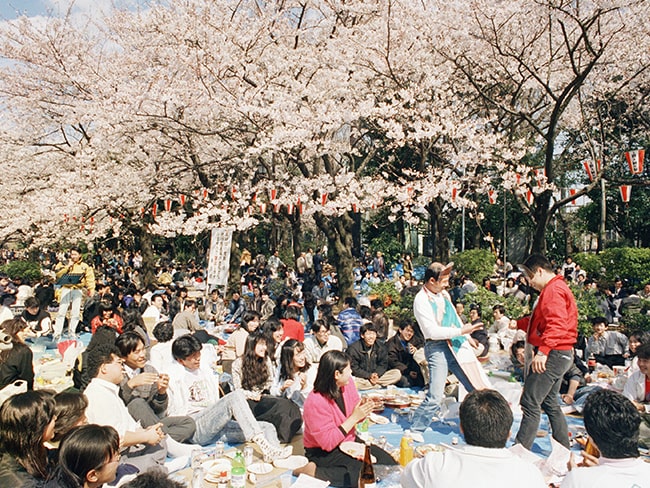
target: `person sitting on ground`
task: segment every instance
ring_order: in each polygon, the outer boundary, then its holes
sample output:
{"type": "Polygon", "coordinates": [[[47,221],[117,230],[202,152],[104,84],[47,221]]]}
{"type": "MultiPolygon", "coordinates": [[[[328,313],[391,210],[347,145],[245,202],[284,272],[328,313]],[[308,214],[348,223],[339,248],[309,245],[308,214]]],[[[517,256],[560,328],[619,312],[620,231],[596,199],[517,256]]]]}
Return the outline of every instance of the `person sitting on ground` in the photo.
{"type": "Polygon", "coordinates": [[[513,343],[510,349],[510,357],[512,364],[512,374],[514,378],[523,383],[524,377],[525,355],[525,350],[526,344],[524,340],[520,340],[513,343]]]}
{"type": "Polygon", "coordinates": [[[588,397],[588,395],[601,388],[596,385],[588,385],[591,381],[591,377],[588,369],[578,357],[574,355],[574,363],[564,375],[560,389],[560,396],[565,405],[562,409],[564,413],[569,413],[574,411],[581,412],[588,397]]]}
{"type": "Polygon", "coordinates": [[[149,319],[156,323],[167,320],[167,316],[165,316],[162,312],[164,305],[164,299],[162,293],[156,293],[151,296],[150,304],[142,314],[142,319],[149,319]]]}
{"type": "Polygon", "coordinates": [[[343,345],[342,340],[330,333],[331,326],[327,320],[319,319],[315,320],[311,328],[312,335],[305,338],[305,348],[307,353],[307,357],[310,363],[319,363],[320,359],[324,353],[330,350],[334,350],[343,351],[343,345]]]}
{"type": "Polygon", "coordinates": [[[68,391],[64,391],[54,395],[55,407],[55,414],[56,418],[54,430],[54,436],[47,447],[52,450],[57,449],[62,438],[75,427],[87,424],[87,418],[85,412],[88,402],[84,394],[78,392],[68,391]]]}
{"type": "Polygon", "coordinates": [[[349,346],[347,350],[347,355],[349,356],[353,374],[358,390],[371,389],[383,386],[393,385],[399,382],[401,378],[401,372],[397,369],[388,369],[388,353],[385,345],[377,342],[377,333],[372,324],[364,324],[360,330],[360,339],[349,346]]]}
{"type": "Polygon", "coordinates": [[[50,471],[45,443],[53,439],[55,422],[55,404],[52,392],[41,390],[16,394],[7,399],[0,408],[0,487],[35,487],[42,486],[50,471]]]}
{"type": "Polygon", "coordinates": [[[412,323],[405,321],[399,324],[399,332],[386,342],[387,350],[388,368],[393,369],[398,369],[401,374],[401,379],[396,385],[402,387],[410,387],[415,386],[422,387],[425,383],[422,369],[414,357],[416,351],[424,346],[424,342],[420,336],[416,335],[412,323]]]}
{"type": "Polygon", "coordinates": [[[593,354],[597,362],[608,367],[619,366],[625,365],[625,356],[628,351],[628,338],[620,332],[607,330],[607,320],[603,317],[597,317],[592,320],[594,333],[588,340],[587,345],[588,353],[593,354]]]}
{"type": "Polygon", "coordinates": [[[210,293],[210,295],[205,304],[203,312],[200,316],[201,320],[213,321],[217,326],[223,321],[226,311],[226,307],[222,297],[218,289],[214,288],[210,293]]]}
{"type": "Polygon", "coordinates": [[[192,438],[196,427],[193,419],[187,416],[167,416],[169,375],[159,373],[152,365],[147,362],[145,344],[141,336],[134,332],[125,332],[116,339],[115,344],[119,351],[124,363],[125,374],[120,384],[120,395],[132,417],[138,421],[143,428],[162,423],[162,431],[173,439],[182,443],[192,438]]]}
{"type": "Polygon", "coordinates": [[[638,347],[644,344],[650,343],[650,331],[636,331],[631,334],[629,338],[628,344],[629,354],[628,359],[630,359],[630,365],[626,372],[628,378],[638,370],[638,362],[637,351],[638,347]]]}
{"type": "Polygon", "coordinates": [[[583,409],[584,425],[590,440],[601,453],[600,459],[583,452],[583,467],[578,467],[572,455],[569,467],[571,469],[561,484],[561,488],[647,487],[650,479],[650,464],[644,462],[639,456],[638,445],[641,420],[640,415],[630,400],[612,390],[602,389],[589,396],[583,409]]]}
{"type": "Polygon", "coordinates": [[[633,402],[636,408],[642,412],[646,412],[646,407],[650,402],[650,343],[641,345],[637,349],[637,358],[638,370],[630,376],[625,384],[623,395],[633,402]]]}
{"type": "Polygon", "coordinates": [[[151,347],[150,356],[150,361],[153,367],[160,372],[167,372],[175,363],[171,351],[173,340],[173,327],[170,321],[166,321],[157,323],[152,332],[157,342],[151,347]]]}
{"type": "Polygon", "coordinates": [[[33,342],[36,344],[44,344],[49,348],[56,348],[56,343],[51,339],[53,335],[53,326],[50,314],[42,308],[36,297],[28,297],[25,302],[25,308],[20,316],[29,326],[34,335],[33,342]]]}
{"type": "Polygon", "coordinates": [[[469,319],[471,324],[475,326],[479,326],[481,327],[473,331],[470,335],[476,341],[477,345],[473,347],[475,355],[480,358],[486,358],[489,352],[489,339],[487,331],[481,317],[481,310],[480,306],[476,304],[470,305],[469,319]]]}
{"type": "Polygon", "coordinates": [[[76,428],[67,435],[62,442],[59,454],[59,463],[50,480],[46,483],[45,488],[99,488],[115,480],[120,460],[120,438],[117,432],[113,427],[96,425],[84,425],[76,428]]]}
{"type": "Polygon", "coordinates": [[[196,301],[192,299],[185,299],[183,310],[175,314],[174,318],[172,322],[175,337],[185,334],[199,331],[203,331],[203,329],[200,325],[198,319],[196,301]]]}
{"type": "Polygon", "coordinates": [[[114,344],[102,344],[93,349],[87,356],[88,374],[92,379],[84,391],[88,402],[86,413],[89,422],[101,425],[113,426],[118,432],[123,455],[122,460],[143,470],[163,465],[167,456],[167,447],[165,441],[173,443],[172,439],[166,439],[166,435],[162,430],[162,424],[155,424],[144,429],[136,422],[119,396],[119,385],[124,375],[124,362],[120,357],[120,352],[114,344]],[[142,449],[138,448],[139,445],[147,445],[142,449]]]}
{"type": "Polygon", "coordinates": [[[279,359],[281,351],[281,344],[283,343],[284,329],[280,320],[273,318],[271,318],[264,323],[260,332],[267,340],[268,354],[275,367],[279,363],[279,359]]]}
{"type": "MultiPolygon", "coordinates": [[[[313,389],[306,400],[304,408],[304,439],[305,455],[309,461],[307,465],[294,471],[294,476],[304,473],[322,480],[329,481],[333,487],[357,487],[362,462],[343,452],[340,447],[344,441],[355,441],[355,426],[366,418],[375,407],[374,402],[368,398],[361,400],[354,383],[349,358],[342,352],[333,350],[325,353],[321,358],[313,389]]],[[[377,458],[377,464],[392,465],[397,464],[391,455],[372,444],[370,453],[377,458]]]]}
{"type": "Polygon", "coordinates": [[[313,388],[313,384],[317,368],[312,367],[307,358],[307,353],[304,344],[294,339],[289,339],[282,345],[280,360],[280,366],[276,368],[275,378],[271,390],[271,395],[282,396],[289,399],[295,403],[298,407],[302,408],[306,397],[313,388]]]}
{"type": "Polygon", "coordinates": [[[255,417],[259,421],[267,421],[276,427],[278,438],[283,442],[289,443],[302,425],[302,417],[299,409],[296,404],[285,398],[281,398],[273,395],[271,390],[275,376],[275,367],[270,357],[266,338],[261,334],[256,333],[248,336],[244,355],[240,358],[236,359],[232,366],[232,377],[235,390],[241,390],[246,397],[255,417]]]}
{"type": "Polygon", "coordinates": [[[462,402],[459,410],[460,429],[468,445],[441,452],[430,452],[425,457],[409,462],[401,476],[402,486],[423,488],[433,486],[444,488],[468,487],[477,488],[490,488],[496,486],[503,488],[519,488],[523,486],[530,488],[546,488],[547,484],[537,467],[513,454],[505,447],[510,436],[513,417],[510,407],[504,397],[496,391],[486,389],[471,391],[462,402]]]}
{"type": "Polygon", "coordinates": [[[243,356],[248,335],[254,332],[258,329],[260,322],[260,314],[255,311],[247,311],[244,315],[240,325],[230,336],[223,349],[222,362],[225,372],[230,372],[233,360],[243,356]]]}
{"type": "Polygon", "coordinates": [[[92,379],[88,372],[87,356],[95,348],[103,344],[108,344],[113,345],[117,336],[117,331],[111,327],[100,326],[92,336],[88,345],[84,351],[76,358],[72,373],[74,387],[79,391],[83,392],[92,379]]]}
{"type": "Polygon", "coordinates": [[[510,325],[511,321],[509,317],[506,316],[506,310],[504,306],[499,304],[493,306],[493,315],[494,321],[488,330],[488,335],[491,337],[496,337],[501,347],[507,351],[510,347],[517,333],[516,323],[515,320],[512,328],[510,325]]]}
{"type": "Polygon", "coordinates": [[[297,306],[288,306],[284,313],[284,317],[281,321],[284,330],[282,339],[284,340],[289,338],[304,342],[304,326],[299,322],[301,314],[301,309],[297,306]]]}
{"type": "Polygon", "coordinates": [[[337,318],[339,327],[344,336],[348,346],[354,342],[358,341],[361,327],[363,321],[357,310],[357,299],[353,297],[347,297],[345,300],[345,309],[341,310],[337,318]]]}
{"type": "Polygon", "coordinates": [[[32,333],[27,323],[20,318],[6,320],[0,324],[0,331],[11,338],[11,344],[4,344],[0,351],[0,389],[19,380],[26,381],[28,390],[33,390],[34,378],[33,354],[30,348],[25,344],[25,339],[33,334],[32,333]]]}
{"type": "Polygon", "coordinates": [[[233,444],[252,441],[257,445],[266,460],[283,459],[291,455],[292,447],[283,448],[279,446],[276,430],[271,424],[257,421],[246,401],[244,394],[241,390],[236,390],[220,398],[217,378],[213,372],[201,366],[201,358],[202,344],[192,334],[178,337],[172,344],[172,353],[176,362],[175,367],[169,370],[170,382],[168,391],[170,396],[169,415],[190,415],[196,423],[196,430],[191,442],[201,445],[207,445],[223,439],[233,444]]]}
{"type": "Polygon", "coordinates": [[[246,303],[241,296],[239,292],[235,291],[232,295],[232,299],[228,305],[225,318],[223,319],[227,323],[240,323],[247,308],[246,303]]]}
{"type": "Polygon", "coordinates": [[[121,316],[114,309],[113,304],[102,302],[99,305],[99,314],[92,319],[91,324],[91,332],[94,334],[98,327],[103,326],[107,326],[113,328],[120,334],[123,332],[123,321],[121,316]]]}

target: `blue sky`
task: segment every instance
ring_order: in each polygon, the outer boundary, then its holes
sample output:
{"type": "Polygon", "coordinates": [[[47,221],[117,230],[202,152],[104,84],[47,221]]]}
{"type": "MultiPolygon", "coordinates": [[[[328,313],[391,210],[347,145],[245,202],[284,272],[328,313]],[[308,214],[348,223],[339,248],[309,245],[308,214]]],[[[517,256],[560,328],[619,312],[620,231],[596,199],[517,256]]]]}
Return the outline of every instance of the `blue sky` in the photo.
{"type": "Polygon", "coordinates": [[[12,19],[17,17],[16,12],[17,10],[29,16],[42,15],[46,15],[49,7],[47,0],[0,0],[0,19],[12,19]]]}

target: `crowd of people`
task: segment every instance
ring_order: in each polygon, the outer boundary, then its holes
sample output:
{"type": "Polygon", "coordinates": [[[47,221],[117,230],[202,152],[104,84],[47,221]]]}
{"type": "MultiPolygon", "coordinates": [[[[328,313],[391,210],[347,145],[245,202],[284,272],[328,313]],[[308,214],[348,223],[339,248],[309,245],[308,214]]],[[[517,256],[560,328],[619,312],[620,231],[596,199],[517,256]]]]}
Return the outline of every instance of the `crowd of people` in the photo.
{"type": "MultiPolygon", "coordinates": [[[[513,417],[503,398],[493,388],[481,364],[493,350],[511,351],[514,371],[521,373],[523,419],[515,441],[530,450],[537,433],[542,411],[548,415],[553,439],[569,448],[569,439],[563,407],[572,406],[594,417],[592,440],[613,454],[613,459],[638,457],[638,451],[602,438],[602,393],[590,384],[594,369],[622,367],[626,381],[615,400],[641,418],[650,400],[650,338],[646,332],[627,336],[609,328],[607,316],[593,318],[593,337],[577,337],[577,308],[567,281],[588,281],[577,265],[559,268],[540,255],[530,256],[512,279],[507,264],[496,265],[501,287],[485,279],[481,285],[493,293],[534,303],[530,317],[508,317],[503,304],[492,307],[493,323],[485,325],[479,306],[465,302],[466,295],[477,288],[468,277],[454,275],[452,266],[434,262],[425,270],[421,284],[416,286],[410,256],[402,257],[400,276],[391,276],[380,252],[359,261],[358,296],[338,300],[337,278],[321,250],[303,252],[292,267],[284,264],[276,251],[268,257],[242,253],[240,286],[228,298],[217,288],[204,295],[205,270],[193,264],[177,266],[169,262],[159,268],[157,284],[142,288],[137,272],[142,262],[138,253],[97,253],[92,263],[85,263],[79,249],[71,249],[66,256],[43,254],[51,275],[33,286],[0,280],[4,319],[0,324],[0,386],[8,397],[0,410],[0,480],[18,486],[97,486],[151,470],[172,471],[184,466],[193,448],[222,440],[234,444],[253,442],[267,462],[285,458],[292,454],[291,442],[302,429],[307,465],[295,471],[329,481],[335,486],[356,486],[361,463],[340,450],[341,443],[355,439],[355,427],[377,407],[370,397],[361,397],[359,391],[391,386],[425,388],[425,399],[414,412],[411,429],[417,433],[437,424],[445,394],[449,392],[450,375],[470,393],[460,407],[461,428],[468,446],[464,452],[429,456],[408,466],[403,475],[404,486],[429,486],[431,479],[447,480],[441,486],[476,477],[485,467],[508,486],[504,471],[518,479],[524,475],[537,487],[542,475],[505,452],[513,417]],[[73,366],[74,392],[34,391],[33,346],[55,348],[67,331],[68,338],[87,331],[92,338],[73,366]],[[414,319],[388,320],[382,300],[369,300],[364,293],[364,279],[393,280],[397,290],[414,290],[414,319]],[[33,439],[13,440],[16,419],[33,428],[33,439]],[[73,455],[88,457],[86,463],[72,463],[73,455]],[[465,463],[481,469],[469,472],[461,468],[465,463]],[[23,301],[16,307],[22,286],[23,301]]],[[[633,419],[614,425],[643,439],[642,422],[633,419]]],[[[373,445],[373,454],[381,464],[395,464],[391,455],[373,445]]],[[[581,467],[566,478],[567,486],[582,486],[581,467]]],[[[610,312],[615,301],[605,298],[610,312]]]]}

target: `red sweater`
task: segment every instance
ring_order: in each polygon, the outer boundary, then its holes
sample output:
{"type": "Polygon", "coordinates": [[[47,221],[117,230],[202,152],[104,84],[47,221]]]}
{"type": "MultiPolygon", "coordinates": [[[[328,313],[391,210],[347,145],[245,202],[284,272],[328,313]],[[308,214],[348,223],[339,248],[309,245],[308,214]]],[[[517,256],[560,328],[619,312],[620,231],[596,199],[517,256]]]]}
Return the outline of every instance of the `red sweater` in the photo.
{"type": "Polygon", "coordinates": [[[283,335],[282,340],[289,338],[304,342],[304,326],[299,322],[293,319],[282,319],[281,322],[283,326],[284,331],[283,335]]]}
{"type": "Polygon", "coordinates": [[[304,405],[304,431],[303,440],[305,449],[318,447],[328,452],[332,451],[344,441],[355,441],[355,428],[345,436],[339,427],[353,411],[360,398],[353,380],[350,380],[348,384],[341,388],[343,396],[346,413],[345,415],[334,401],[317,392],[312,391],[307,398],[304,405]]]}
{"type": "Polygon", "coordinates": [[[547,355],[552,350],[568,350],[572,349],[577,340],[577,328],[578,312],[574,296],[562,277],[558,275],[550,280],[542,290],[532,315],[522,318],[517,321],[518,328],[527,331],[527,338],[529,343],[537,347],[539,351],[547,355]]]}

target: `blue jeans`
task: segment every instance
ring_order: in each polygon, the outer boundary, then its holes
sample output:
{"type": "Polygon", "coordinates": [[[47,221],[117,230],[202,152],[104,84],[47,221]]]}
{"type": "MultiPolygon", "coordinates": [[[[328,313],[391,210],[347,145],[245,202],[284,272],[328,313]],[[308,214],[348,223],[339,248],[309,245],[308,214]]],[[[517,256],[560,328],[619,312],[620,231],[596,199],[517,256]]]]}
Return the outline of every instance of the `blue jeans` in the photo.
{"type": "Polygon", "coordinates": [[[446,340],[433,341],[429,340],[425,342],[424,351],[429,370],[429,389],[424,400],[416,410],[414,414],[411,430],[416,431],[424,431],[432,421],[433,417],[438,416],[444,394],[444,390],[449,370],[455,375],[463,386],[469,391],[475,390],[457,361],[446,340]]]}
{"type": "Polygon", "coordinates": [[[526,377],[520,402],[523,414],[520,428],[515,441],[530,450],[536,437],[539,426],[542,410],[547,414],[554,439],[569,449],[568,429],[565,417],[559,404],[558,397],[562,379],[573,363],[573,350],[551,350],[547,358],[546,371],[540,374],[529,371],[526,377]]]}
{"type": "Polygon", "coordinates": [[[196,424],[196,430],[192,438],[192,442],[201,445],[207,445],[223,438],[230,443],[239,443],[250,441],[256,434],[263,433],[267,440],[273,445],[278,446],[277,432],[272,424],[265,422],[258,422],[253,415],[242,391],[236,389],[192,416],[196,424]],[[232,421],[233,416],[236,422],[232,421]]]}

